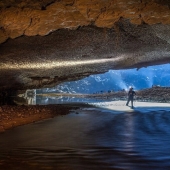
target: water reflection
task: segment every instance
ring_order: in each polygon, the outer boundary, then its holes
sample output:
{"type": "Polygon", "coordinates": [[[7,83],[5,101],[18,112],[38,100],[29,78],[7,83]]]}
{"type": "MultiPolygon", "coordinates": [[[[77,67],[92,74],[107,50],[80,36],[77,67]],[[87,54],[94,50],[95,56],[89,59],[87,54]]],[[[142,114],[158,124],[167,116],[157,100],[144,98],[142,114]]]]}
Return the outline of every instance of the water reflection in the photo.
{"type": "Polygon", "coordinates": [[[135,136],[134,132],[135,132],[134,120],[134,116],[131,114],[127,114],[124,122],[125,129],[124,130],[122,133],[123,136],[125,136],[124,140],[122,142],[124,149],[128,152],[132,152],[130,153],[134,152],[133,145],[135,136]]]}
{"type": "Polygon", "coordinates": [[[158,111],[150,111],[146,108],[143,112],[137,111],[130,112],[114,111],[110,111],[94,108],[81,108],[65,116],[52,119],[16,128],[0,135],[0,148],[1,152],[0,157],[0,168],[23,170],[23,169],[35,170],[44,169],[61,170],[65,169],[74,170],[76,169],[81,170],[106,170],[110,169],[115,170],[146,170],[150,169],[159,170],[170,170],[170,147],[169,143],[170,135],[170,113],[165,109],[158,111]]]}
{"type": "Polygon", "coordinates": [[[24,104],[32,105],[36,105],[36,90],[34,89],[28,89],[24,92],[26,93],[19,94],[18,97],[23,98],[27,101],[25,101],[26,103],[24,104]]]}
{"type": "MultiPolygon", "coordinates": [[[[60,93],[55,93],[55,97],[54,94],[52,94],[48,93],[47,96],[45,96],[42,94],[37,94],[36,90],[34,89],[31,90],[29,89],[24,92],[19,92],[18,96],[14,98],[14,99],[17,104],[36,105],[36,104],[40,105],[57,104],[75,103],[87,103],[102,102],[103,100],[103,99],[95,98],[88,98],[84,97],[81,95],[70,94],[60,93]]],[[[112,99],[104,99],[105,101],[109,101],[112,99]]]]}
{"type": "Polygon", "coordinates": [[[36,98],[36,103],[39,104],[43,105],[52,104],[58,104],[73,103],[87,103],[100,102],[104,100],[100,99],[86,98],[82,98],[67,96],[52,97],[48,97],[38,96],[36,98]]]}

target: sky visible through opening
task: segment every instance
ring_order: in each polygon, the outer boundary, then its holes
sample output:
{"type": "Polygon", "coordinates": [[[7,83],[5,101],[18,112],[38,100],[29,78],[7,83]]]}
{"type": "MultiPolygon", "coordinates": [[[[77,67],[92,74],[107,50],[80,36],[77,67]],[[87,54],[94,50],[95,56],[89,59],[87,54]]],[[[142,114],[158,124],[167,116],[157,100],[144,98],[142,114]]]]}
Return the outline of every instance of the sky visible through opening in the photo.
{"type": "Polygon", "coordinates": [[[43,90],[45,92],[56,92],[77,93],[96,93],[100,92],[117,91],[125,89],[126,90],[130,87],[128,86],[133,86],[135,90],[138,90],[151,87],[154,85],[158,85],[166,87],[170,87],[170,64],[165,64],[163,65],[150,66],[148,67],[139,69],[139,70],[134,69],[122,70],[110,70],[107,72],[103,74],[92,75],[81,80],[69,82],[66,82],[57,86],[52,88],[48,88],[43,90]]]}

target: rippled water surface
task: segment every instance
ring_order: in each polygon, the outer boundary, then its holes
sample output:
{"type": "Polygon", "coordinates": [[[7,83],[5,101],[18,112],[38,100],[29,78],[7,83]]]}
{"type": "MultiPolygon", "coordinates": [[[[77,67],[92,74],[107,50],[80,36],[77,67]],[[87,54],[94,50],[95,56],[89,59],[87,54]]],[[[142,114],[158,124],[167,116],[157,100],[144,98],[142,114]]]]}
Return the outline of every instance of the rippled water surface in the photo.
{"type": "Polygon", "coordinates": [[[97,108],[85,108],[74,111],[67,115],[58,117],[51,119],[13,129],[0,134],[0,169],[35,170],[44,169],[67,170],[103,170],[107,169],[134,170],[158,170],[170,170],[170,112],[163,109],[158,111],[154,110],[138,111],[140,110],[129,112],[105,110],[97,108]]]}

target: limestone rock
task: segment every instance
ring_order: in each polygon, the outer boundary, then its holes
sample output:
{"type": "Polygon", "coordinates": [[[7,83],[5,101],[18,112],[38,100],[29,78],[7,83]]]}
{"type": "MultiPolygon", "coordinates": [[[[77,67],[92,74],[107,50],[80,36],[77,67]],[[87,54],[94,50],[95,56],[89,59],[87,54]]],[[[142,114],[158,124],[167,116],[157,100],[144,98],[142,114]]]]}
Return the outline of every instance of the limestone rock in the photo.
{"type": "Polygon", "coordinates": [[[163,40],[164,40],[170,44],[170,35],[169,34],[170,30],[170,26],[168,25],[156,24],[158,25],[153,25],[151,26],[156,35],[163,40]]]}
{"type": "Polygon", "coordinates": [[[42,11],[32,11],[31,16],[32,17],[30,25],[25,31],[25,35],[31,36],[36,35],[46,35],[53,31],[58,29],[65,28],[74,29],[80,26],[88,25],[90,23],[84,19],[86,18],[84,18],[81,14],[75,7],[69,6],[68,7],[63,5],[64,4],[57,3],[50,5],[46,10],[42,11]]]}
{"type": "Polygon", "coordinates": [[[1,11],[0,15],[1,15],[0,19],[0,23],[5,31],[9,36],[9,37],[13,39],[14,38],[18,37],[24,34],[25,29],[30,25],[30,19],[28,13],[29,15],[29,10],[22,10],[18,8],[9,8],[1,11]]]}
{"type": "Polygon", "coordinates": [[[170,24],[170,10],[168,6],[163,6],[156,3],[149,3],[147,4],[146,4],[145,8],[143,8],[141,15],[142,18],[144,22],[151,25],[159,23],[166,24],[170,24]]]}
{"type": "Polygon", "coordinates": [[[94,27],[90,26],[82,27],[76,30],[62,29],[54,32],[47,36],[37,36],[31,37],[23,36],[13,40],[9,40],[9,41],[0,45],[0,80],[0,87],[3,87],[7,89],[28,89],[54,86],[63,82],[75,80],[83,78],[92,74],[107,72],[110,69],[136,68],[140,68],[143,66],[147,66],[151,63],[153,65],[157,63],[166,63],[170,61],[170,46],[169,42],[170,32],[170,26],[166,25],[166,27],[161,24],[152,25],[152,26],[145,24],[137,26],[131,23],[129,20],[122,19],[116,23],[115,28],[110,28],[110,29],[94,27]],[[162,33],[161,30],[165,30],[162,33]]]}
{"type": "Polygon", "coordinates": [[[39,1],[35,0],[2,0],[0,3],[0,80],[0,90],[5,89],[20,89],[48,87],[56,85],[65,81],[76,80],[87,76],[91,74],[102,73],[111,69],[134,68],[138,68],[152,64],[159,63],[166,63],[170,61],[170,2],[167,0],[79,0],[43,0],[39,1]]]}
{"type": "Polygon", "coordinates": [[[4,42],[8,39],[8,35],[3,31],[5,30],[0,29],[0,44],[4,42]]]}
{"type": "MultiPolygon", "coordinates": [[[[14,38],[18,37],[22,35],[32,36],[39,35],[43,36],[48,34],[59,29],[75,29],[82,26],[92,25],[93,24],[98,27],[109,28],[113,28],[116,22],[123,18],[129,19],[133,24],[139,25],[145,23],[151,25],[159,23],[166,24],[170,24],[170,14],[169,3],[163,3],[157,0],[144,0],[146,1],[134,0],[96,0],[90,1],[92,0],[64,0],[58,1],[46,0],[38,2],[34,0],[30,0],[24,1],[20,0],[16,1],[15,0],[10,2],[5,0],[0,3],[0,25],[4,30],[8,36],[8,38],[14,38]]],[[[4,37],[3,41],[0,42],[4,42],[4,37]]]]}

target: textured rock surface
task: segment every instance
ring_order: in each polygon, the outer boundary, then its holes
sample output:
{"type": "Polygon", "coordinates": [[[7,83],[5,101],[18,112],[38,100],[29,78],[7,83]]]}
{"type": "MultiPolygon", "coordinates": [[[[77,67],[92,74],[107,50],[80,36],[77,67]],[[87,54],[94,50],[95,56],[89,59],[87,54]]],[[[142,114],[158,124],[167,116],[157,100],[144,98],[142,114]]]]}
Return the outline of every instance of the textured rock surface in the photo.
{"type": "Polygon", "coordinates": [[[51,118],[57,116],[61,115],[62,116],[67,114],[71,111],[69,110],[76,110],[83,106],[86,107],[88,106],[84,105],[80,106],[82,105],[73,106],[68,104],[69,105],[60,105],[38,106],[23,106],[25,105],[19,106],[9,106],[5,105],[0,107],[0,133],[8,129],[14,128],[14,127],[35,122],[42,120],[51,118]]]}
{"type": "Polygon", "coordinates": [[[0,82],[0,89],[19,89],[48,87],[66,81],[75,80],[92,74],[105,72],[110,69],[133,68],[139,68],[143,66],[152,65],[162,63],[166,63],[170,61],[170,16],[169,1],[163,0],[95,0],[42,0],[44,1],[28,0],[24,1],[20,0],[14,0],[6,1],[4,0],[0,2],[0,82]]]}
{"type": "Polygon", "coordinates": [[[41,1],[29,0],[25,1],[17,0],[11,1],[2,1],[0,4],[1,9],[0,12],[0,19],[1,35],[2,33],[2,29],[4,34],[1,39],[0,42],[6,41],[6,36],[13,39],[22,35],[32,36],[39,35],[46,35],[56,30],[63,28],[75,29],[81,26],[91,25],[92,24],[98,27],[105,27],[110,28],[114,27],[115,22],[119,21],[122,17],[130,20],[134,24],[141,25],[139,24],[145,23],[150,25],[159,23],[166,24],[170,24],[170,10],[168,5],[168,1],[144,0],[143,1],[139,0],[92,0],[94,1],[88,0],[49,0],[41,1]]]}
{"type": "MultiPolygon", "coordinates": [[[[135,68],[133,67],[139,68],[142,66],[153,65],[157,63],[166,63],[170,61],[170,47],[168,35],[163,33],[159,29],[159,25],[152,26],[146,25],[136,26],[129,23],[128,21],[123,20],[117,24],[118,32],[113,29],[105,29],[94,27],[83,27],[77,30],[72,31],[68,30],[59,30],[45,37],[23,37],[9,41],[6,43],[0,45],[0,61],[1,59],[0,68],[0,86],[6,88],[14,88],[18,89],[27,88],[33,88],[48,87],[52,85],[60,83],[64,81],[75,80],[91,74],[105,72],[110,69],[135,68]]],[[[167,26],[165,32],[168,32],[170,26],[167,26]]]]}

